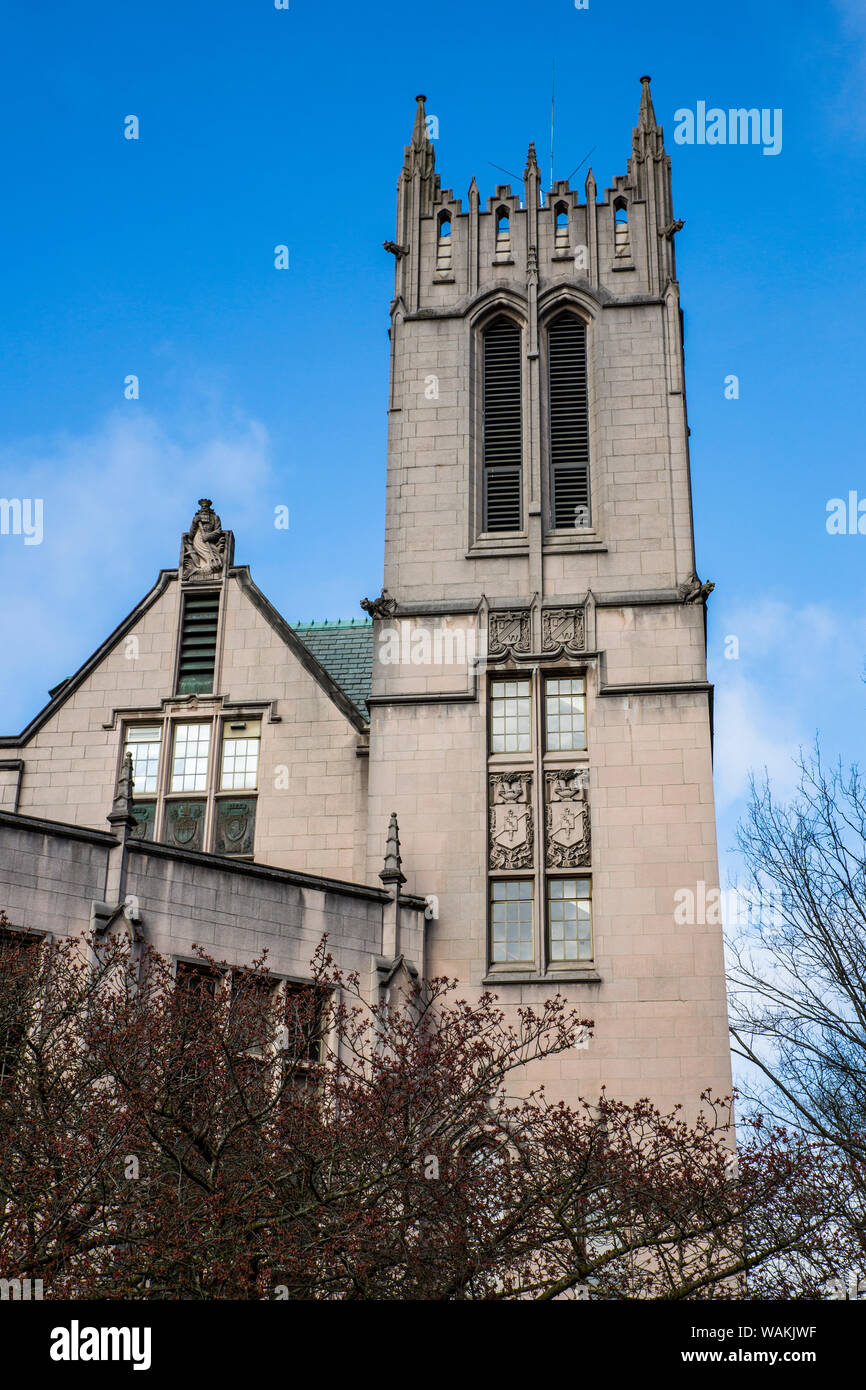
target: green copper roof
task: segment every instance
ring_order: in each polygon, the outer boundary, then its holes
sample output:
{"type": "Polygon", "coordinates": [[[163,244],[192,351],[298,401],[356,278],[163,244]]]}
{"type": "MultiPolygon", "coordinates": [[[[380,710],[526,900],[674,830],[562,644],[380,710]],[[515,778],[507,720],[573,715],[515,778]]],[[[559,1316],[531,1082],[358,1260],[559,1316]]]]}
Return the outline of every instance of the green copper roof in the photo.
{"type": "Polygon", "coordinates": [[[299,622],[292,626],[295,633],[357,707],[364,717],[368,717],[366,700],[370,693],[372,676],[373,636],[372,621],[365,619],[299,622]]]}

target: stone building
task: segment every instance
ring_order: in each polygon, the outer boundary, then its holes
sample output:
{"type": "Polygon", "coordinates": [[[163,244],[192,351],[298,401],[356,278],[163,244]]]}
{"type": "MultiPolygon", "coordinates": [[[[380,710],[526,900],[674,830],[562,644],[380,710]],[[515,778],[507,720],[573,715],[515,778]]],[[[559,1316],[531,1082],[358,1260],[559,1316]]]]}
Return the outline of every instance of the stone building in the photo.
{"type": "Polygon", "coordinates": [[[669,162],[645,77],[628,166],[599,201],[591,170],[583,199],[563,181],[544,193],[532,145],[520,191],[499,185],[483,206],[473,179],[465,209],[438,177],[421,96],[398,184],[391,353],[384,591],[363,604],[370,619],[290,627],[257,588],[209,500],[202,498],[174,569],[163,570],[148,595],[18,737],[0,739],[0,896],[14,924],[61,932],[109,916],[131,895],[143,934],[182,958],[195,939],[243,962],[268,943],[274,969],[301,979],[323,923],[340,958],[367,971],[373,991],[399,970],[456,976],[467,990],[495,989],[506,1009],[561,993],[597,1026],[590,1045],[545,1067],[552,1094],[612,1092],[692,1105],[702,1088],[731,1088],[720,925],[674,920],[675,892],[718,883],[711,764],[712,693],[706,677],[705,597],[694,559],[682,337],[669,162]],[[122,770],[131,754],[133,825],[122,770]]]}

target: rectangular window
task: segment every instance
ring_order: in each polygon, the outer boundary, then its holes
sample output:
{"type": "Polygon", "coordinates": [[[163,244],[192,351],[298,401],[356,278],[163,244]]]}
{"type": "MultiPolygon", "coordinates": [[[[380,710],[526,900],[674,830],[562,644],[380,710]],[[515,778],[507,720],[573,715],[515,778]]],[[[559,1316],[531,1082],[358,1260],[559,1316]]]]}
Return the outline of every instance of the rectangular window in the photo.
{"type": "Polygon", "coordinates": [[[133,765],[134,796],[138,797],[156,793],[158,789],[158,777],[162,730],[160,725],[142,725],[127,727],[124,751],[124,762],[128,753],[132,755],[133,765]]]}
{"type": "Polygon", "coordinates": [[[551,961],[582,961],[591,960],[593,955],[591,901],[591,884],[588,878],[553,879],[548,882],[548,908],[549,956],[551,961]]]}
{"type": "Polygon", "coordinates": [[[493,681],[491,689],[491,752],[522,752],[531,750],[531,682],[527,680],[493,681]]]}
{"type": "Polygon", "coordinates": [[[534,958],[533,882],[528,880],[499,880],[491,882],[491,958],[494,963],[523,962],[532,962],[534,958]]]}
{"type": "Polygon", "coordinates": [[[585,679],[581,678],[553,678],[546,681],[545,690],[545,717],[546,747],[549,751],[586,749],[585,679]]]}
{"type": "Polygon", "coordinates": [[[177,690],[179,694],[212,693],[215,667],[219,601],[218,593],[189,593],[184,600],[183,615],[181,627],[177,690]]]}
{"type": "Polygon", "coordinates": [[[209,723],[196,724],[179,724],[175,731],[171,784],[171,792],[189,792],[207,790],[208,768],[211,728],[209,723]]]}
{"type": "Polygon", "coordinates": [[[255,790],[257,786],[261,725],[259,721],[241,721],[224,726],[223,738],[220,789],[225,790],[255,790]]]}

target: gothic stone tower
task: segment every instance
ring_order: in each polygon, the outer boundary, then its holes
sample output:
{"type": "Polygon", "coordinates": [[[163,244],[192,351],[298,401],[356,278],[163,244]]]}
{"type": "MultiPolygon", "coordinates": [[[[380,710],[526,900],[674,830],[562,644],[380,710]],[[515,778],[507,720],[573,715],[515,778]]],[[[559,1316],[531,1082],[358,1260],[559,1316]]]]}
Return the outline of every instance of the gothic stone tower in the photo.
{"type": "Polygon", "coordinates": [[[731,1088],[721,932],[718,924],[675,922],[675,890],[718,883],[711,763],[711,689],[706,680],[705,596],[695,573],[679,292],[675,271],[670,166],[645,76],[629,165],[599,203],[590,170],[584,200],[563,181],[544,194],[532,144],[521,191],[500,185],[483,206],[473,179],[466,211],[436,175],[422,96],[398,185],[391,347],[385,596],[378,604],[371,708],[369,873],[379,867],[380,826],[392,808],[398,812],[409,891],[433,894],[425,973],[457,976],[467,989],[493,988],[506,1008],[561,993],[597,1026],[589,1047],[546,1067],[550,1093],[594,1095],[602,1083],[618,1094],[692,1106],[704,1086],[724,1094],[731,1088]]]}

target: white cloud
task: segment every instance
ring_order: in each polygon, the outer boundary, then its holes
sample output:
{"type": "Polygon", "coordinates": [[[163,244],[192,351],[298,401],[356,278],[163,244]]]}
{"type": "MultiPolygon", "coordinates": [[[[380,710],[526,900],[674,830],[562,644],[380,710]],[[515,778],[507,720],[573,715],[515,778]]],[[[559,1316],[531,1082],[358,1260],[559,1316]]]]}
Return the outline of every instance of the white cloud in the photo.
{"type": "MultiPolygon", "coordinates": [[[[754,606],[724,613],[715,631],[738,637],[739,659],[716,661],[712,674],[716,684],[715,709],[715,775],[717,803],[721,814],[731,810],[747,796],[749,772],[761,775],[765,766],[777,794],[784,797],[793,791],[798,777],[793,762],[801,748],[810,748],[818,732],[829,756],[845,751],[845,740],[861,725],[864,694],[862,675],[866,645],[866,620],[844,610],[813,603],[798,607],[767,598],[754,606]]],[[[716,636],[713,649],[718,650],[720,643],[716,636]]]]}
{"type": "Polygon", "coordinates": [[[44,703],[46,687],[72,673],[155,581],[158,570],[177,564],[181,533],[188,528],[200,496],[211,497],[227,528],[252,530],[260,523],[274,477],[269,438],[264,425],[253,419],[234,419],[220,426],[210,419],[204,438],[183,427],[168,428],[137,407],[113,413],[88,435],[26,441],[0,451],[0,492],[7,497],[44,499],[44,538],[40,545],[25,546],[21,536],[0,535],[0,569],[4,598],[0,614],[0,649],[15,656],[5,673],[0,729],[12,733],[44,703]]]}
{"type": "Polygon", "coordinates": [[[844,60],[838,64],[838,89],[833,106],[839,120],[847,129],[856,128],[862,133],[866,133],[866,114],[863,102],[863,84],[866,79],[866,7],[863,0],[833,0],[839,16],[843,42],[840,57],[844,60]]]}

